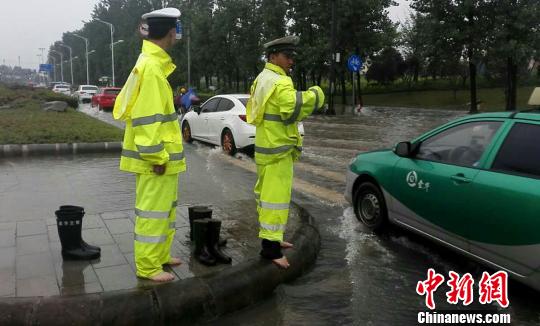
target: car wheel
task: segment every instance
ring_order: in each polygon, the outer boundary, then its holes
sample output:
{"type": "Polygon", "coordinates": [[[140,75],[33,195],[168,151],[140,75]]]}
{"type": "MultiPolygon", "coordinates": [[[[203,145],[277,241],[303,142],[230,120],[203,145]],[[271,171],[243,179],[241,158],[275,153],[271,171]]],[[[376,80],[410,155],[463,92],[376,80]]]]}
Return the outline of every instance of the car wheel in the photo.
{"type": "Polygon", "coordinates": [[[378,186],[371,182],[363,182],[358,188],[354,197],[354,211],[357,219],[370,229],[374,231],[379,231],[387,224],[387,207],[383,196],[378,186]]]}
{"type": "Polygon", "coordinates": [[[229,155],[234,155],[237,151],[232,133],[229,129],[225,129],[222,134],[221,140],[222,148],[225,153],[229,155]]]}
{"type": "Polygon", "coordinates": [[[191,135],[191,131],[189,123],[186,121],[184,121],[182,125],[182,134],[184,141],[190,143],[194,140],[193,139],[191,135]]]}

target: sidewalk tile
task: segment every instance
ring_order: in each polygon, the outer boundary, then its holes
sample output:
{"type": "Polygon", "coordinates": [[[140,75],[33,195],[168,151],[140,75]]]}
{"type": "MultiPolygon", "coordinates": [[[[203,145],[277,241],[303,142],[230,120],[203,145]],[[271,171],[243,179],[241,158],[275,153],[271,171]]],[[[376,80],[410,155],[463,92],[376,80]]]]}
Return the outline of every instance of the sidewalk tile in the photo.
{"type": "Polygon", "coordinates": [[[120,250],[123,254],[126,254],[133,253],[134,249],[133,250],[134,244],[134,234],[132,233],[125,233],[121,234],[113,234],[113,237],[120,250]]]}
{"type": "Polygon", "coordinates": [[[47,230],[49,242],[58,242],[60,241],[58,233],[58,229],[56,225],[51,225],[53,226],[47,226],[47,230]]]}
{"type": "Polygon", "coordinates": [[[83,219],[83,229],[84,229],[105,228],[105,224],[100,216],[96,214],[97,215],[85,215],[83,219]]]}
{"type": "Polygon", "coordinates": [[[35,253],[16,257],[16,267],[17,279],[19,280],[37,277],[40,276],[55,276],[55,272],[54,269],[51,255],[48,253],[35,253]]]}
{"type": "Polygon", "coordinates": [[[82,233],[82,236],[85,241],[90,244],[99,246],[104,245],[109,245],[114,244],[114,241],[107,229],[103,228],[98,228],[96,229],[84,229],[82,233]]]}
{"type": "Polygon", "coordinates": [[[24,237],[19,237],[16,239],[17,247],[16,252],[17,256],[22,255],[30,254],[47,252],[49,251],[48,238],[47,233],[42,235],[36,235],[24,237]]]}
{"type": "Polygon", "coordinates": [[[8,230],[12,230],[15,234],[16,224],[15,222],[3,222],[1,223],[0,224],[0,231],[8,230]]]}
{"type": "Polygon", "coordinates": [[[77,295],[95,293],[99,293],[103,291],[101,284],[98,282],[94,282],[92,283],[87,283],[80,285],[70,286],[61,288],[61,294],[64,295],[77,295]]]}
{"type": "Polygon", "coordinates": [[[99,269],[100,268],[127,264],[126,260],[122,253],[116,244],[106,245],[101,246],[101,257],[98,259],[92,261],[92,264],[95,269],[99,269]]]}
{"type": "Polygon", "coordinates": [[[14,247],[15,245],[15,229],[8,229],[6,230],[0,230],[0,248],[7,247],[14,247]]]}
{"type": "Polygon", "coordinates": [[[116,212],[106,212],[101,214],[102,219],[105,220],[114,219],[125,218],[129,218],[130,216],[128,212],[126,211],[118,211],[116,212]]]}
{"type": "Polygon", "coordinates": [[[136,287],[138,283],[135,275],[129,265],[126,264],[124,265],[101,268],[95,270],[102,286],[104,291],[110,291],[123,289],[127,289],[136,287]]]}
{"type": "Polygon", "coordinates": [[[34,221],[30,221],[18,222],[17,225],[17,237],[22,237],[32,235],[44,234],[48,232],[47,231],[46,224],[44,220],[38,220],[34,221]]]}
{"type": "Polygon", "coordinates": [[[16,292],[16,280],[15,269],[13,268],[12,270],[6,269],[0,270],[0,296],[14,296],[16,292]]]}
{"type": "Polygon", "coordinates": [[[87,283],[93,283],[98,282],[97,276],[90,262],[86,261],[63,261],[63,262],[55,266],[58,283],[61,287],[66,287],[81,286],[87,283]]]}
{"type": "Polygon", "coordinates": [[[16,292],[18,297],[39,296],[50,296],[59,294],[59,290],[57,282],[55,277],[50,275],[45,275],[37,277],[17,281],[16,292]]]}
{"type": "Polygon", "coordinates": [[[15,256],[16,248],[14,247],[8,247],[6,248],[0,248],[0,272],[4,270],[14,270],[15,268],[15,256]]]}
{"type": "Polygon", "coordinates": [[[129,233],[134,231],[134,225],[132,221],[128,218],[124,218],[120,219],[117,219],[105,220],[105,223],[107,227],[112,235],[116,234],[129,233]]]}

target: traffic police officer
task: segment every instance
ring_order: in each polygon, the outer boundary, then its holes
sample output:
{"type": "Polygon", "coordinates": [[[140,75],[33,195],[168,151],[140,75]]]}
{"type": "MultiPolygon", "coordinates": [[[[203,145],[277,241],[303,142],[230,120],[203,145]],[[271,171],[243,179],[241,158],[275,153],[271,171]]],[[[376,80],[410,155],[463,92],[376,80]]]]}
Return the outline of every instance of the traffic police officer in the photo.
{"type": "Polygon", "coordinates": [[[175,232],[178,181],[179,173],[185,171],[186,167],[178,118],[174,110],[172,90],[167,78],[176,68],[166,50],[172,47],[178,38],[178,21],[180,10],[173,8],[165,8],[147,13],[142,16],[147,25],[141,31],[147,39],[143,40],[142,51],[126,83],[117,98],[113,113],[116,119],[125,120],[126,125],[120,164],[120,170],[136,173],[136,189],[134,251],[137,276],[163,282],[173,280],[174,276],[170,273],[163,271],[163,264],[180,265],[180,259],[171,257],[170,250],[175,232]]]}
{"type": "Polygon", "coordinates": [[[258,179],[254,189],[259,217],[259,236],[262,240],[261,256],[271,260],[280,267],[285,268],[290,267],[287,259],[282,253],[281,249],[292,247],[292,244],[283,241],[283,236],[287,222],[292,188],[293,170],[293,162],[297,160],[302,149],[302,137],[298,130],[298,122],[304,119],[323,106],[324,102],[324,94],[319,86],[310,87],[307,91],[296,91],[289,75],[293,63],[299,38],[295,36],[287,36],[264,44],[267,60],[264,69],[258,76],[251,87],[251,95],[247,107],[247,116],[248,122],[256,126],[255,150],[255,157],[258,179]]]}

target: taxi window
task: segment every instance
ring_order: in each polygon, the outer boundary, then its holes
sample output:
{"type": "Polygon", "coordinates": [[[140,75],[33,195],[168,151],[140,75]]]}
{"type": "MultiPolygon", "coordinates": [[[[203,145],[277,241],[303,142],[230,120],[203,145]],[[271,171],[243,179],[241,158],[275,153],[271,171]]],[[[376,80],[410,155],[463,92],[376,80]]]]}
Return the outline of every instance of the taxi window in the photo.
{"type": "Polygon", "coordinates": [[[516,123],[510,131],[499,151],[492,166],[493,170],[540,177],[540,142],[537,140],[540,139],[540,125],[521,123],[516,123]]]}
{"type": "Polygon", "coordinates": [[[446,130],[425,140],[421,143],[415,158],[456,165],[469,167],[473,167],[477,166],[482,155],[501,125],[501,122],[493,121],[483,121],[481,122],[472,122],[459,125],[446,130]]]}

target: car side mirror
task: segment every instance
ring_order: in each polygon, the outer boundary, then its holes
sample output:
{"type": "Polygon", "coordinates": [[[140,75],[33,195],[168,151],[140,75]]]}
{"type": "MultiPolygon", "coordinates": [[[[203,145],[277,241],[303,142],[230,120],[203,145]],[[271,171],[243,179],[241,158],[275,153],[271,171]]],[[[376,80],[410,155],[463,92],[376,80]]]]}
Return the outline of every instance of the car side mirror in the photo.
{"type": "Polygon", "coordinates": [[[413,151],[412,147],[413,147],[410,142],[400,142],[395,146],[394,151],[394,153],[399,156],[402,157],[411,157],[413,153],[413,151]]]}
{"type": "Polygon", "coordinates": [[[192,108],[194,112],[196,112],[198,114],[202,113],[201,112],[201,107],[199,106],[193,106],[192,108]]]}

